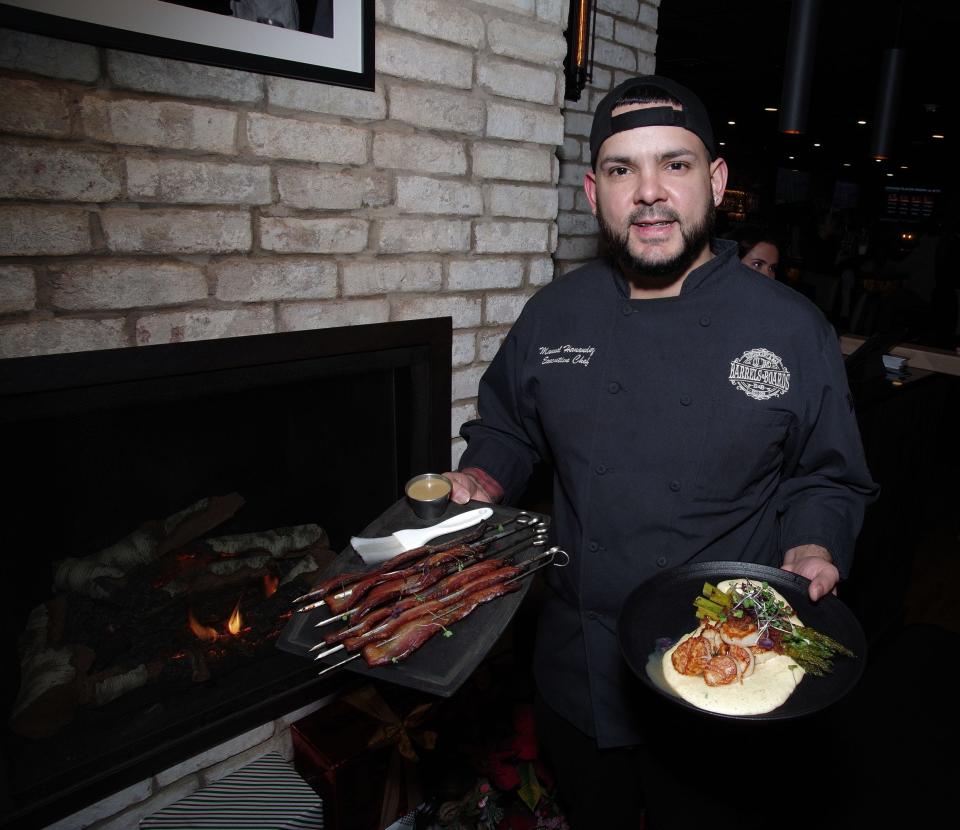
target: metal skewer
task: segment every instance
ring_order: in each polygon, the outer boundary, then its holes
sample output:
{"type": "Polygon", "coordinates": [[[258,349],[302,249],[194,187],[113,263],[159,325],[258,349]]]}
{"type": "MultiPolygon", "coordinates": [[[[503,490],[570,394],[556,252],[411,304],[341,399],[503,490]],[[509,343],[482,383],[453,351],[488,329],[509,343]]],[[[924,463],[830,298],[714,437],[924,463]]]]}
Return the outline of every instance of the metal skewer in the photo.
{"type": "MultiPolygon", "coordinates": [[[[541,560],[545,561],[507,580],[502,584],[507,584],[527,577],[539,570],[552,564],[556,567],[566,567],[570,561],[569,554],[559,546],[554,546],[525,561],[522,565],[528,565],[541,560]],[[554,564],[553,560],[562,553],[564,562],[554,564]]],[[[362,650],[355,654],[318,672],[318,676],[322,676],[327,673],[363,656],[362,650]]],[[[315,660],[342,649],[342,644],[316,656],[315,660]]],[[[391,637],[380,644],[387,643],[397,637],[391,637]]],[[[460,606],[455,605],[445,611],[450,611],[460,606]]]]}
{"type": "MultiPolygon", "coordinates": [[[[490,544],[531,525],[546,525],[546,523],[526,511],[521,511],[509,519],[495,524],[501,529],[508,525],[516,523],[518,527],[506,532],[501,532],[492,536],[482,537],[474,543],[479,544],[490,544]]],[[[319,594],[321,591],[314,589],[292,600],[291,604],[296,604],[319,594]]],[[[295,610],[303,613],[325,604],[323,599],[295,610]]],[[[338,598],[348,595],[352,589],[347,589],[333,595],[338,598]]],[[[442,545],[452,547],[459,543],[454,539],[442,545]]],[[[462,538],[470,538],[468,533],[462,538]]]]}

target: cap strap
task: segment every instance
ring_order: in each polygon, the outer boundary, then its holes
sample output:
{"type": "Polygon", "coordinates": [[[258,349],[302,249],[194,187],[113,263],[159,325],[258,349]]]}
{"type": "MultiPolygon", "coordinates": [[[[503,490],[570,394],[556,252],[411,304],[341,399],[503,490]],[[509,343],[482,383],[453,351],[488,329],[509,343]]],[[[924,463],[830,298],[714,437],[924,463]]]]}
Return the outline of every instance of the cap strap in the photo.
{"type": "Polygon", "coordinates": [[[687,120],[685,112],[669,106],[661,106],[631,110],[611,118],[611,132],[615,133],[640,127],[655,126],[675,126],[687,129],[687,120]]]}

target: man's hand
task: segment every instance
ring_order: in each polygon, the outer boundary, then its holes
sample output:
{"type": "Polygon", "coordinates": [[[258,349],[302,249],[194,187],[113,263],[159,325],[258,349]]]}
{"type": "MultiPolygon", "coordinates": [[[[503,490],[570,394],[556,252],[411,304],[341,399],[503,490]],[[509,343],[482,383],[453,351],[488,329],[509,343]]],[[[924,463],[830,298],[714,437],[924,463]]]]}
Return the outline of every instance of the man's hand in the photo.
{"type": "Polygon", "coordinates": [[[783,562],[782,569],[802,576],[810,580],[809,596],[812,601],[816,601],[829,592],[836,594],[836,586],[839,580],[839,571],[832,561],[832,557],[827,549],[819,545],[807,544],[792,548],[785,553],[783,562]]]}
{"type": "Polygon", "coordinates": [[[464,504],[471,500],[489,503],[498,503],[503,495],[503,488],[491,477],[484,471],[478,468],[470,467],[458,472],[449,472],[442,474],[452,482],[451,498],[454,503],[464,504]]]}

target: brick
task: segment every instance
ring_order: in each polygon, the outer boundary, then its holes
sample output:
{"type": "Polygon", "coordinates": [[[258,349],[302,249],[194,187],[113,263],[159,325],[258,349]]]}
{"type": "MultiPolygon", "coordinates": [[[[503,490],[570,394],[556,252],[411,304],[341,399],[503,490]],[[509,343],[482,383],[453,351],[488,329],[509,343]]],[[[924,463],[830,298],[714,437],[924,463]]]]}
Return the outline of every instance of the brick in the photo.
{"type": "Polygon", "coordinates": [[[261,245],[264,250],[286,253],[354,253],[364,250],[367,246],[369,223],[365,220],[349,218],[325,219],[305,219],[286,217],[263,217],[259,221],[261,245]]]}
{"type": "Polygon", "coordinates": [[[68,137],[71,131],[67,91],[26,79],[4,78],[0,88],[0,127],[5,132],[60,138],[68,137]]]}
{"type": "Polygon", "coordinates": [[[575,210],[579,212],[592,214],[593,209],[585,192],[582,188],[582,182],[580,187],[578,187],[575,192],[575,210]]]}
{"type": "Polygon", "coordinates": [[[542,66],[560,66],[567,51],[566,41],[555,27],[522,24],[502,19],[493,19],[488,22],[487,31],[489,49],[496,54],[519,59],[542,66]]]}
{"type": "Polygon", "coordinates": [[[478,350],[477,359],[481,361],[488,362],[492,361],[499,350],[508,332],[508,327],[498,329],[485,329],[478,334],[478,350]]]}
{"type": "Polygon", "coordinates": [[[275,169],[281,203],[297,209],[346,210],[382,206],[391,202],[390,181],[386,174],[364,175],[352,171],[332,172],[322,172],[311,169],[291,167],[275,169]]]}
{"type": "Polygon", "coordinates": [[[529,263],[528,282],[530,286],[542,286],[552,281],[554,276],[554,263],[552,258],[548,257],[531,259],[529,263]]]}
{"type": "Polygon", "coordinates": [[[549,248],[549,230],[551,223],[529,222],[489,222],[475,225],[476,238],[475,250],[479,253],[534,252],[547,252],[549,248]]]}
{"type": "Polygon", "coordinates": [[[451,401],[459,401],[477,397],[477,392],[480,380],[487,367],[483,366],[473,366],[453,371],[451,381],[451,401]]]}
{"type": "Polygon", "coordinates": [[[0,191],[7,198],[86,202],[102,202],[117,198],[121,192],[121,167],[119,159],[103,153],[93,153],[47,146],[0,145],[0,191]]]}
{"type": "Polygon", "coordinates": [[[563,143],[563,116],[559,113],[515,105],[502,104],[491,100],[487,106],[486,134],[491,137],[551,145],[558,145],[563,143]]]}
{"type": "MultiPolygon", "coordinates": [[[[581,148],[581,141],[574,137],[570,136],[570,130],[565,127],[565,136],[563,144],[557,149],[557,155],[564,160],[572,160],[576,161],[580,159],[582,151],[581,148]]],[[[565,121],[569,118],[570,112],[568,111],[565,116],[565,121]]]]}
{"type": "Polygon", "coordinates": [[[314,329],[387,322],[390,318],[389,302],[385,299],[362,299],[321,303],[283,304],[278,311],[281,331],[314,329]]]}
{"type": "Polygon", "coordinates": [[[610,16],[606,14],[597,14],[593,34],[597,38],[603,38],[608,40],[612,40],[614,36],[614,19],[610,16]]]}
{"type": "Polygon", "coordinates": [[[476,403],[470,403],[452,407],[451,412],[451,438],[456,438],[459,434],[460,427],[466,422],[475,419],[477,416],[476,403]]]}
{"type": "Polygon", "coordinates": [[[92,830],[131,830],[139,827],[142,819],[183,799],[197,791],[201,785],[197,776],[191,776],[182,779],[172,786],[163,789],[155,793],[152,797],[132,806],[123,812],[96,825],[92,830]]]}
{"type": "Polygon", "coordinates": [[[404,220],[384,220],[380,227],[378,251],[387,253],[466,251],[470,249],[470,223],[466,221],[438,219],[434,220],[402,219],[404,220]]]}
{"type": "Polygon", "coordinates": [[[557,260],[584,260],[596,258],[598,251],[598,240],[596,236],[590,237],[568,237],[560,240],[556,253],[557,260]]]}
{"type": "Polygon", "coordinates": [[[223,310],[203,309],[162,313],[141,316],[136,323],[136,340],[138,345],[184,342],[273,333],[275,329],[272,308],[266,305],[223,310]]]}
{"type": "Polygon", "coordinates": [[[96,320],[70,319],[55,319],[5,325],[0,326],[0,358],[6,358],[116,348],[128,345],[125,330],[125,323],[122,319],[96,320]]]}
{"type": "Polygon", "coordinates": [[[488,189],[488,210],[491,215],[520,217],[536,219],[555,219],[558,211],[558,194],[555,188],[502,185],[491,185],[488,189]]]}
{"type": "Polygon", "coordinates": [[[597,9],[631,19],[636,19],[639,12],[639,0],[597,0],[597,9]]]}
{"type": "Polygon", "coordinates": [[[165,94],[182,97],[217,99],[240,103],[253,103],[263,100],[263,76],[249,72],[146,55],[124,51],[107,50],[107,72],[115,86],[144,92],[165,94]]]}
{"type": "Polygon", "coordinates": [[[466,442],[462,439],[459,438],[451,442],[451,460],[450,469],[455,471],[459,467],[462,456],[466,449],[466,442]]]}
{"type": "Polygon", "coordinates": [[[567,15],[566,13],[568,0],[536,0],[536,12],[538,19],[551,23],[560,25],[566,29],[567,15]]]}
{"type": "Polygon", "coordinates": [[[523,307],[530,298],[531,293],[521,294],[488,294],[485,299],[485,310],[484,317],[485,323],[495,325],[511,325],[517,320],[523,307]]]}
{"type": "Polygon", "coordinates": [[[433,173],[447,173],[459,175],[467,171],[466,153],[463,142],[446,140],[426,135],[412,134],[380,133],[374,136],[373,153],[373,163],[378,168],[388,168],[407,169],[433,173]]]}
{"type": "Polygon", "coordinates": [[[520,65],[511,61],[492,59],[482,60],[478,67],[478,83],[481,87],[494,94],[535,103],[550,104],[555,101],[557,85],[557,72],[520,65]]]}
{"type": "Polygon", "coordinates": [[[32,269],[13,265],[0,265],[0,313],[5,313],[32,310],[36,305],[36,293],[35,276],[32,269]]]}
{"type": "Polygon", "coordinates": [[[94,46],[7,29],[0,29],[0,67],[62,79],[90,83],[99,78],[100,70],[98,51],[94,46]]]}
{"type": "Polygon", "coordinates": [[[597,233],[597,222],[593,214],[570,212],[559,214],[558,221],[559,232],[563,235],[569,236],[574,235],[589,235],[597,233]]]}
{"type": "Polygon", "coordinates": [[[533,15],[535,8],[535,0],[479,0],[487,6],[493,6],[510,11],[522,14],[533,15]]]}
{"type": "Polygon", "coordinates": [[[562,186],[558,188],[558,208],[561,213],[574,210],[574,202],[576,189],[570,186],[562,186]]]}
{"type": "Polygon", "coordinates": [[[405,260],[397,261],[386,261],[378,260],[373,262],[359,263],[345,263],[343,267],[343,292],[344,296],[376,294],[387,294],[406,291],[440,291],[442,286],[442,268],[440,262],[421,262],[405,260]]]}
{"type": "Polygon", "coordinates": [[[474,175],[484,179],[503,179],[520,181],[549,182],[551,178],[551,162],[553,154],[549,148],[524,148],[500,144],[475,143],[471,148],[474,175]]]}
{"type": "Polygon", "coordinates": [[[474,48],[480,47],[483,43],[485,31],[483,19],[473,11],[451,4],[446,0],[405,0],[394,5],[392,23],[400,28],[439,39],[453,42],[474,48]]]}
{"type": "Polygon", "coordinates": [[[216,153],[231,153],[235,151],[235,138],[237,114],[228,110],[169,101],[161,102],[132,99],[108,99],[88,94],[81,100],[81,118],[85,134],[93,139],[113,143],[161,147],[168,149],[193,150],[216,153]]]}
{"type": "Polygon", "coordinates": [[[566,134],[578,136],[589,137],[591,132],[593,119],[593,113],[566,112],[564,116],[564,129],[566,134]]]}
{"type": "Polygon", "coordinates": [[[208,293],[206,280],[200,267],[188,263],[128,262],[106,260],[93,263],[68,262],[50,267],[50,302],[53,307],[70,311],[79,310],[112,309],[170,305],[206,299],[208,293]]]}
{"type": "Polygon", "coordinates": [[[93,246],[90,227],[90,214],[82,208],[38,207],[19,205],[0,206],[0,256],[59,255],[66,255],[89,252],[93,246]]]}
{"type": "Polygon", "coordinates": [[[138,200],[174,203],[221,204],[268,204],[273,200],[269,167],[229,163],[200,162],[170,159],[140,158],[128,158],[126,163],[129,196],[138,200]]]}
{"type": "Polygon", "coordinates": [[[426,213],[468,215],[478,215],[483,213],[483,198],[480,186],[451,180],[444,180],[418,176],[402,176],[397,179],[397,189],[396,204],[400,211],[410,213],[426,213]]]}
{"type": "Polygon", "coordinates": [[[480,133],[484,125],[484,103],[470,95],[442,92],[435,89],[424,89],[395,86],[391,88],[390,117],[424,129],[433,129],[464,133],[480,133]]]}
{"type": "Polygon", "coordinates": [[[435,43],[418,37],[377,29],[376,36],[376,67],[378,72],[397,77],[469,90],[472,85],[473,71],[473,56],[471,52],[460,48],[435,43]]]}
{"type": "Polygon", "coordinates": [[[656,58],[655,54],[651,54],[637,53],[637,60],[638,64],[637,69],[638,74],[655,74],[656,64],[656,58]]]}
{"type": "Polygon", "coordinates": [[[615,28],[614,41],[650,53],[654,53],[657,45],[657,34],[637,26],[617,21],[615,28]]]}
{"type": "Polygon", "coordinates": [[[209,266],[209,272],[216,282],[215,297],[224,301],[257,302],[290,299],[318,299],[334,297],[337,292],[337,264],[331,261],[305,258],[301,259],[272,257],[268,259],[254,258],[229,258],[216,261],[209,266]]]}
{"type": "Polygon", "coordinates": [[[255,155],[275,159],[286,159],[343,164],[364,164],[368,157],[368,131],[354,127],[283,118],[251,112],[247,117],[246,134],[247,143],[255,155]]]}
{"type": "Polygon", "coordinates": [[[636,70],[636,59],[635,52],[631,49],[604,39],[596,38],[594,48],[594,60],[598,63],[618,69],[632,72],[636,70]]]}
{"type": "Polygon", "coordinates": [[[382,84],[378,84],[377,91],[366,91],[329,85],[315,82],[275,77],[267,77],[267,96],[271,105],[293,110],[321,113],[346,117],[373,120],[380,120],[386,117],[387,107],[382,84]]]}
{"type": "Polygon", "coordinates": [[[449,264],[448,289],[456,291],[519,287],[522,282],[522,263],[520,259],[502,258],[480,258],[470,260],[454,261],[449,264]]]}
{"type": "Polygon", "coordinates": [[[452,339],[452,367],[458,367],[468,365],[474,361],[476,353],[476,337],[475,333],[467,331],[468,332],[454,332],[452,339]]]}
{"type": "Polygon", "coordinates": [[[89,806],[61,820],[47,826],[45,830],[75,830],[89,825],[100,820],[111,817],[131,806],[141,803],[150,797],[154,791],[150,779],[145,779],[89,806]]]}
{"type": "Polygon", "coordinates": [[[482,301],[480,297],[472,297],[465,295],[446,295],[440,297],[436,296],[420,297],[403,297],[393,298],[391,303],[394,320],[404,320],[447,317],[451,317],[454,329],[467,328],[479,325],[481,320],[482,301]]]}
{"type": "Polygon", "coordinates": [[[155,777],[157,783],[161,788],[189,774],[193,774],[246,750],[257,746],[270,739],[274,732],[274,726],[272,721],[245,732],[222,744],[217,745],[172,767],[162,770],[155,777]]]}
{"type": "Polygon", "coordinates": [[[252,243],[250,217],[247,211],[180,209],[156,209],[108,208],[101,213],[101,223],[109,250],[116,253],[163,253],[168,254],[223,253],[249,250],[252,243]]]}
{"type": "Polygon", "coordinates": [[[561,166],[560,183],[572,186],[582,186],[585,176],[591,169],[589,164],[580,164],[568,162],[564,162],[561,166]]]}
{"type": "Polygon", "coordinates": [[[658,19],[659,13],[656,4],[645,2],[640,5],[638,18],[638,22],[654,30],[658,28],[658,19]]]}

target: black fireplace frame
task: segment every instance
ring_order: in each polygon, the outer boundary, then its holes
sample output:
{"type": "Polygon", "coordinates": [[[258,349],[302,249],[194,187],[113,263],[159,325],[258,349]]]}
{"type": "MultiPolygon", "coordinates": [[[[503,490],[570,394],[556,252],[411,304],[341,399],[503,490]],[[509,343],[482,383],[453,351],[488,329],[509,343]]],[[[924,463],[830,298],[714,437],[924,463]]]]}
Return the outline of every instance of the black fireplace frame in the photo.
{"type": "MultiPolygon", "coordinates": [[[[308,365],[321,365],[332,375],[349,375],[360,354],[364,369],[403,370],[409,412],[402,425],[409,440],[395,469],[395,498],[401,497],[403,480],[420,472],[450,469],[450,431],[452,321],[447,317],[132,348],[0,360],[0,431],[7,425],[6,440],[17,440],[9,431],[10,423],[49,412],[65,392],[74,401],[124,400],[140,384],[189,373],[192,383],[221,383],[228,387],[248,372],[276,371],[294,377],[308,365]]],[[[24,801],[10,802],[4,768],[0,828],[33,827],[53,822],[237,735],[358,682],[355,675],[336,675],[317,679],[313,666],[279,651],[269,659],[283,661],[291,673],[267,696],[222,707],[223,711],[205,712],[179,734],[161,742],[140,746],[122,758],[107,758],[105,767],[89,771],[82,781],[53,781],[24,801]]],[[[4,745],[2,761],[5,768],[11,761],[4,745]]]]}

